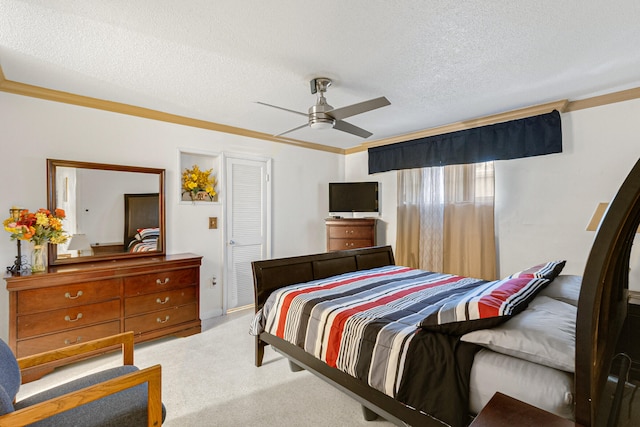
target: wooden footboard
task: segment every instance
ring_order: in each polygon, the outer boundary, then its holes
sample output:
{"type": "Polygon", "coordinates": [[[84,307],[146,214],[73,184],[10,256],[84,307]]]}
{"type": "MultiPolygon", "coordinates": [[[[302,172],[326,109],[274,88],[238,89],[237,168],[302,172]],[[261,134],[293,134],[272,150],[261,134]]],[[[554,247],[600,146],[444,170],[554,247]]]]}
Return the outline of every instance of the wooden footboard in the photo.
{"type": "Polygon", "coordinates": [[[611,369],[611,363],[616,351],[616,346],[627,312],[629,261],[632,246],[640,221],[640,161],[638,161],[620,188],[616,196],[610,204],[597,232],[584,272],[578,308],[576,338],[576,370],[575,374],[576,398],[576,421],[586,427],[606,425],[610,412],[609,398],[603,395],[604,386],[611,369]]]}

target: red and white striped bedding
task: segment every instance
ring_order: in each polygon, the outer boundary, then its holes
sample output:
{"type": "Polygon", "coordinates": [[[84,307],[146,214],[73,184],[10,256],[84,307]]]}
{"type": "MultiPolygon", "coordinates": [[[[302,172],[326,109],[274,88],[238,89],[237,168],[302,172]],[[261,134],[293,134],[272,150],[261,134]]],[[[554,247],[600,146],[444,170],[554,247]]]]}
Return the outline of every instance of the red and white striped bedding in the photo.
{"type": "MultiPolygon", "coordinates": [[[[447,358],[461,347],[457,336],[468,331],[500,323],[524,308],[529,300],[549,282],[549,278],[527,275],[490,282],[478,279],[394,266],[387,266],[370,270],[349,273],[303,284],[293,285],[274,291],[254,320],[252,333],[257,334],[263,330],[302,348],[327,364],[364,381],[370,386],[411,406],[436,416],[453,425],[464,421],[447,419],[428,403],[412,401],[412,396],[423,395],[425,389],[433,389],[432,378],[418,378],[414,375],[416,363],[435,364],[437,359],[447,358]],[[425,345],[417,341],[428,339],[431,344],[433,337],[426,338],[425,334],[441,336],[434,341],[452,348],[436,349],[440,344],[425,345]]],[[[468,394],[456,397],[460,406],[451,404],[452,410],[466,412],[468,394]]],[[[466,348],[473,353],[478,349],[471,345],[466,348]]],[[[449,373],[454,377],[459,374],[454,370],[449,373]]],[[[454,384],[455,389],[465,388],[454,384]]],[[[434,365],[433,371],[440,370],[434,365]]]]}

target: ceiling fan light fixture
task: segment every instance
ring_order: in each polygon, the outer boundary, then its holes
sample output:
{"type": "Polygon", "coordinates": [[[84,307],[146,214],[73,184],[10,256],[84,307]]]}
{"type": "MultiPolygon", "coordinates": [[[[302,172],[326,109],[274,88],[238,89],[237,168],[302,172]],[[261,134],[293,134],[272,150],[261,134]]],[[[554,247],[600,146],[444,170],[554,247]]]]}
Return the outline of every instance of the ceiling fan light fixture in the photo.
{"type": "Polygon", "coordinates": [[[326,118],[324,119],[317,119],[313,121],[310,121],[309,126],[313,129],[315,130],[332,129],[335,123],[335,120],[326,118]]]}

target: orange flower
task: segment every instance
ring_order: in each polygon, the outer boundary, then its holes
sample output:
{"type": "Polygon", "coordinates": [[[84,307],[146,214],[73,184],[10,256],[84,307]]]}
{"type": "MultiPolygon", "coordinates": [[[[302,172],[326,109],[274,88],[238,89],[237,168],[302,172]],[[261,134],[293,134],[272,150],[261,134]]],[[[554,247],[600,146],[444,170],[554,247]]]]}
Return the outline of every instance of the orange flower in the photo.
{"type": "Polygon", "coordinates": [[[56,209],[53,216],[50,210],[42,208],[33,213],[26,209],[20,211],[19,219],[9,218],[3,222],[5,230],[11,234],[11,240],[15,239],[31,241],[37,245],[49,242],[56,244],[64,243],[69,239],[62,227],[62,221],[65,217],[65,212],[61,209],[56,209]]]}

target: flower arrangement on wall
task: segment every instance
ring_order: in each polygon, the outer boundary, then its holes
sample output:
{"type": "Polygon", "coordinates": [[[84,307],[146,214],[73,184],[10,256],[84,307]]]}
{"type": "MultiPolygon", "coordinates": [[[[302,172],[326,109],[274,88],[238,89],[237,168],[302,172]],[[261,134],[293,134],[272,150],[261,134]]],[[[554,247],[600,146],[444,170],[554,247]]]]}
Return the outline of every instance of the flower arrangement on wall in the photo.
{"type": "Polygon", "coordinates": [[[213,201],[217,193],[215,189],[217,182],[216,178],[212,174],[213,168],[204,171],[199,169],[198,165],[193,165],[191,169],[185,169],[182,175],[182,194],[188,193],[191,199],[195,201],[213,201]]]}

